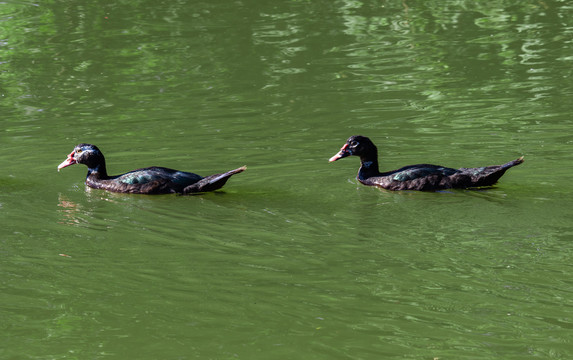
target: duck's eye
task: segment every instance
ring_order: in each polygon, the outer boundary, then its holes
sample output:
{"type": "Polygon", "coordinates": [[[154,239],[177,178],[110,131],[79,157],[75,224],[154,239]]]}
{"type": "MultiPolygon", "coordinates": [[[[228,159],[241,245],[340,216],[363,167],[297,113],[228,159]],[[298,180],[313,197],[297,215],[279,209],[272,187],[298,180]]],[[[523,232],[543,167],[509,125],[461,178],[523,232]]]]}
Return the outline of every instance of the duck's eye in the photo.
{"type": "Polygon", "coordinates": [[[75,152],[78,154],[82,152],[84,150],[80,149],[79,149],[75,152]]]}
{"type": "Polygon", "coordinates": [[[358,142],[354,140],[350,142],[350,146],[354,147],[358,145],[358,142]]]}

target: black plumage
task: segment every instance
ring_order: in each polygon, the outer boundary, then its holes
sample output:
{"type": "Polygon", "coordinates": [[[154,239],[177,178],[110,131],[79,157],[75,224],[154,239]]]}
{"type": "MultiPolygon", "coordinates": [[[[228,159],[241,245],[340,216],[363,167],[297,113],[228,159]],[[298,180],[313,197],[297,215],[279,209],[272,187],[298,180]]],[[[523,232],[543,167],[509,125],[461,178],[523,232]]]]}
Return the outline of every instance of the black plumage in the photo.
{"type": "Polygon", "coordinates": [[[417,190],[428,191],[453,188],[469,188],[491,186],[496,183],[506,170],[523,162],[523,156],[506,164],[472,168],[464,168],[456,169],[430,164],[421,164],[406,166],[397,170],[381,173],[379,170],[377,148],[368,137],[361,136],[351,136],[338,153],[329,159],[330,162],[352,155],[360,157],[361,163],[357,178],[364,185],[376,186],[390,190],[417,190]]]}
{"type": "Polygon", "coordinates": [[[246,170],[245,166],[220,174],[216,174],[205,177],[192,173],[161,167],[151,167],[134,170],[120,175],[108,176],[104,156],[97,146],[83,143],[76,146],[72,152],[68,155],[67,159],[58,166],[58,171],[63,168],[77,163],[86,165],[88,169],[86,183],[90,188],[102,189],[114,192],[125,193],[150,194],[164,194],[173,193],[186,194],[211,191],[221,188],[231,176],[246,170]]]}

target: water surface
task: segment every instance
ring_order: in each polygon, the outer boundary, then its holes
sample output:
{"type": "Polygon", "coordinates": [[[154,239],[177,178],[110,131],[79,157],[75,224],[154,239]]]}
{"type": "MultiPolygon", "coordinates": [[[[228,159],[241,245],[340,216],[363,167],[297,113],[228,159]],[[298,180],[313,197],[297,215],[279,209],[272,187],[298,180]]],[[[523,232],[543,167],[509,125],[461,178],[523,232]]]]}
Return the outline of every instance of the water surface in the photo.
{"type": "Polygon", "coordinates": [[[570,188],[572,88],[571,5],[558,1],[483,4],[463,1],[392,2],[344,1],[324,2],[290,1],[252,2],[169,2],[131,1],[82,3],[75,1],[5,2],[0,5],[1,152],[0,199],[2,303],[0,357],[8,359],[293,359],[570,359],[573,231],[570,188]],[[426,161],[455,168],[500,164],[524,155],[526,163],[510,170],[494,188],[427,193],[386,191],[362,186],[355,179],[359,159],[349,158],[330,164],[326,161],[354,134],[370,136],[378,146],[383,170],[426,161]],[[232,178],[222,191],[196,196],[149,196],[114,194],[85,188],[85,167],[72,166],[57,173],[56,167],[78,142],[96,143],[105,154],[112,175],[153,164],[209,175],[247,164],[248,170],[232,178]]]}

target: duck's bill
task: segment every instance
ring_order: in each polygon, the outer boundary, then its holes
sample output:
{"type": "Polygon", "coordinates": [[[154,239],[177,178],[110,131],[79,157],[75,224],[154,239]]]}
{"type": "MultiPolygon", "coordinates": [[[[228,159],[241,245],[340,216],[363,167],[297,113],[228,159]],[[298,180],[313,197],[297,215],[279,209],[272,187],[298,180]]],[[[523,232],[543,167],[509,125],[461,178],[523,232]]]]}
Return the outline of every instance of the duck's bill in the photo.
{"type": "Polygon", "coordinates": [[[59,171],[63,168],[73,165],[77,163],[74,159],[73,156],[73,152],[70,154],[69,154],[67,159],[60,164],[59,164],[57,169],[59,171]]]}
{"type": "Polygon", "coordinates": [[[351,155],[347,148],[348,146],[349,145],[345,144],[338,153],[333,156],[329,159],[329,162],[333,162],[340,159],[351,155]]]}

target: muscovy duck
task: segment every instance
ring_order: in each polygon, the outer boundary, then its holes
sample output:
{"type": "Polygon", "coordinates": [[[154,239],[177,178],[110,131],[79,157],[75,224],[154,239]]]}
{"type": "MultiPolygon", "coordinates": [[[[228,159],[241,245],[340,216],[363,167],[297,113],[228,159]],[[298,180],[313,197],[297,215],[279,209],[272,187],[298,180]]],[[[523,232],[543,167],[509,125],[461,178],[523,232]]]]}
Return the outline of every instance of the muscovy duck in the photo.
{"type": "Polygon", "coordinates": [[[186,194],[213,191],[222,187],[232,175],[245,171],[245,166],[223,173],[202,177],[196,174],[162,167],[151,167],[134,170],[121,175],[111,176],[107,174],[105,159],[102,153],[96,145],[83,143],[76,146],[72,152],[68,155],[67,159],[58,166],[58,170],[74,164],[85,164],[88,168],[86,183],[90,188],[101,189],[121,193],[152,194],[164,194],[173,193],[186,194]]]}
{"type": "Polygon", "coordinates": [[[369,138],[362,136],[351,136],[338,153],[330,158],[329,163],[351,155],[359,156],[361,160],[361,166],[358,173],[357,178],[363,185],[376,186],[390,190],[409,190],[430,191],[453,188],[469,188],[491,186],[496,183],[506,170],[523,162],[523,156],[505,164],[474,168],[466,168],[454,169],[437,165],[425,164],[412,165],[403,167],[397,170],[379,173],[377,148],[369,138]]]}

